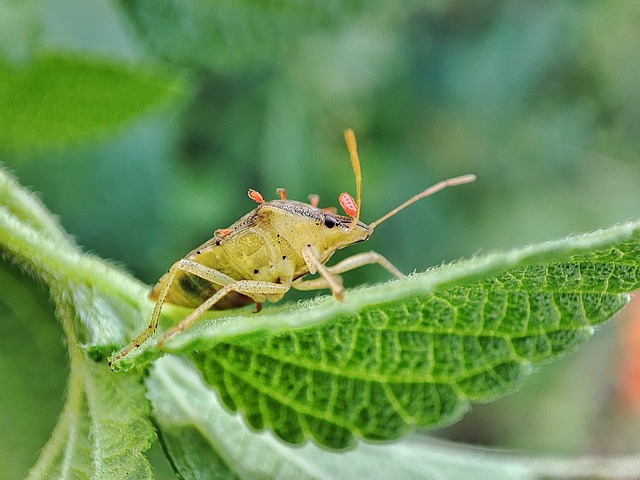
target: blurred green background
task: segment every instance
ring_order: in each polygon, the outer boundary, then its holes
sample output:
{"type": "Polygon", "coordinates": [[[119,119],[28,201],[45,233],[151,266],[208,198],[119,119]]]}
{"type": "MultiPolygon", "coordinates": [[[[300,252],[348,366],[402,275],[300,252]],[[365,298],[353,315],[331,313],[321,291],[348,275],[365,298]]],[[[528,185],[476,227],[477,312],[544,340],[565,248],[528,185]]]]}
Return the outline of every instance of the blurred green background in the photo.
{"type": "MultiPolygon", "coordinates": [[[[306,200],[308,193],[319,193],[322,205],[336,205],[339,192],[354,191],[354,181],[342,134],[347,126],[356,131],[363,171],[362,220],[370,222],[424,187],[446,177],[475,172],[478,182],[442,192],[383,224],[367,244],[342,252],[336,259],[370,248],[382,253],[406,273],[462,257],[549,240],[638,217],[640,168],[640,2],[446,0],[393,2],[352,0],[259,2],[237,1],[205,2],[154,1],[0,0],[0,160],[26,185],[33,189],[84,249],[116,262],[150,285],[177,259],[255,206],[246,196],[248,186],[273,199],[276,187],[286,187],[290,198],[306,200]]],[[[490,406],[478,407],[459,424],[439,434],[504,447],[551,452],[634,451],[638,418],[615,399],[621,349],[616,338],[624,322],[609,326],[582,350],[534,376],[522,391],[490,406]]],[[[5,409],[0,462],[24,474],[46,439],[62,403],[65,377],[64,349],[43,289],[6,264],[1,297],[3,307],[0,379],[12,379],[0,397],[5,409]],[[15,379],[56,357],[60,368],[37,380],[37,389],[15,379]],[[16,354],[12,339],[34,334],[47,337],[44,357],[33,355],[31,340],[16,354]],[[14,297],[31,289],[39,314],[16,312],[14,297]],[[30,414],[21,398],[47,404],[48,420],[30,414]]],[[[345,276],[348,286],[385,280],[386,273],[372,266],[345,276]]]]}

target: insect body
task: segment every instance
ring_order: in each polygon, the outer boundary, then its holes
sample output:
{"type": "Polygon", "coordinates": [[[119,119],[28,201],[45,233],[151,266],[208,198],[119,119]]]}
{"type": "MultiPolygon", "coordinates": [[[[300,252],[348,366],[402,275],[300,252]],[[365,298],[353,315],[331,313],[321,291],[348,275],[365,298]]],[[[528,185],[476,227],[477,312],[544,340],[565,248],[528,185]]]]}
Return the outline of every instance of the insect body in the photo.
{"type": "Polygon", "coordinates": [[[318,208],[318,196],[311,196],[309,204],[287,199],[285,189],[277,189],[278,199],[266,201],[254,190],[249,190],[249,197],[258,203],[257,207],[228,228],[216,231],[211,239],[176,262],[151,291],[150,298],[156,301],[149,326],[118,354],[111,359],[110,365],[141,345],[156,330],[162,306],[165,302],[194,308],[193,312],[177,325],[165,333],[157,345],[160,346],[172,335],[187,328],[209,309],[228,309],[256,303],[258,311],[264,301],[279,301],[290,288],[301,290],[330,289],[337,300],[342,301],[344,291],[340,274],[364,265],[377,263],[399,279],[403,274],[385,258],[376,252],[367,252],[354,255],[330,267],[324,265],[337,250],[368,239],[376,226],[407,206],[446,187],[475,181],[475,175],[465,175],[440,182],[414,196],[379,219],[367,225],[359,220],[361,200],[361,182],[360,167],[353,130],[347,129],[345,135],[356,179],[357,202],[347,192],[340,195],[339,202],[348,215],[337,215],[333,209],[318,208]],[[319,273],[316,279],[305,280],[305,275],[319,273]]]}

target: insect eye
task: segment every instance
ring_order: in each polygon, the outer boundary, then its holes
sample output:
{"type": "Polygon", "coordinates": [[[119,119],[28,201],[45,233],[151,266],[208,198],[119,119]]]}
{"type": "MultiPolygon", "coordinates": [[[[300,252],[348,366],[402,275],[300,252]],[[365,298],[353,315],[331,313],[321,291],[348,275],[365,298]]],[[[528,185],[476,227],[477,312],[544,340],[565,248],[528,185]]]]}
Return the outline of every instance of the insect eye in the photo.
{"type": "Polygon", "coordinates": [[[333,217],[329,215],[326,215],[324,219],[324,225],[328,228],[334,228],[337,224],[336,219],[333,217]]]}

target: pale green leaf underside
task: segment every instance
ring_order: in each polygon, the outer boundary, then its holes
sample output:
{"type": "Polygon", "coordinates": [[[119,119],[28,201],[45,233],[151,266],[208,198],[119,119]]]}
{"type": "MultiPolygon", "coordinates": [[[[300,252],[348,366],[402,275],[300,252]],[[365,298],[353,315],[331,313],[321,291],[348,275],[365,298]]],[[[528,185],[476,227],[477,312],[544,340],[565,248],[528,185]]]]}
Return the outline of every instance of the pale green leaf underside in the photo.
{"type": "Polygon", "coordinates": [[[179,455],[177,470],[183,478],[230,478],[228,469],[215,464],[221,456],[233,465],[233,472],[241,479],[271,478],[320,479],[384,478],[413,479],[437,478],[442,479],[507,480],[530,480],[544,478],[636,478],[640,467],[640,458],[636,455],[621,457],[602,457],[594,461],[592,457],[568,459],[564,458],[527,457],[509,452],[474,448],[456,443],[437,440],[423,435],[409,435],[401,440],[389,443],[357,442],[351,450],[335,451],[319,447],[311,442],[296,448],[289,448],[267,431],[258,433],[249,428],[239,415],[226,410],[214,392],[209,389],[193,366],[184,360],[174,357],[165,357],[154,364],[146,381],[148,396],[152,403],[155,417],[165,444],[168,439],[176,448],[167,448],[175,463],[174,451],[179,455]]]}
{"type": "Polygon", "coordinates": [[[229,408],[241,411],[251,426],[257,429],[269,428],[286,441],[298,444],[308,437],[323,445],[341,449],[351,444],[354,436],[369,439],[391,439],[402,435],[409,426],[438,426],[456,421],[468,408],[470,401],[490,401],[519,387],[531,365],[552,359],[584,342],[593,332],[593,327],[606,321],[628,301],[628,292],[638,288],[637,267],[640,258],[635,223],[609,230],[525,250],[469,260],[380,286],[350,292],[343,306],[328,299],[324,305],[311,304],[268,316],[241,316],[210,322],[183,334],[172,343],[175,350],[188,354],[229,408]],[[235,322],[237,336],[243,324],[253,323],[253,336],[249,330],[235,338],[226,331],[229,322],[235,322]],[[271,334],[262,329],[267,321],[274,321],[271,334]],[[298,330],[285,327],[295,321],[299,321],[298,330]]]}
{"type": "Polygon", "coordinates": [[[29,479],[70,478],[83,478],[108,479],[114,478],[143,479],[153,478],[150,465],[142,453],[149,448],[154,437],[153,427],[148,419],[149,407],[144,398],[138,375],[132,375],[116,380],[106,366],[84,361],[72,373],[72,382],[64,411],[49,442],[43,451],[39,460],[30,473],[29,479]]]}
{"type": "Polygon", "coordinates": [[[270,478],[297,479],[383,478],[424,479],[427,471],[431,478],[464,478],[502,480],[516,478],[520,480],[536,478],[535,469],[521,461],[504,455],[475,452],[456,444],[447,444],[423,437],[408,438],[389,444],[359,443],[346,452],[336,452],[308,443],[298,448],[291,448],[279,441],[269,432],[256,433],[249,428],[239,415],[229,413],[191,364],[175,357],[165,357],[155,363],[146,382],[156,421],[159,426],[162,438],[173,459],[181,462],[176,468],[183,478],[227,478],[231,475],[227,469],[217,463],[221,457],[232,463],[235,474],[240,479],[270,478]]]}

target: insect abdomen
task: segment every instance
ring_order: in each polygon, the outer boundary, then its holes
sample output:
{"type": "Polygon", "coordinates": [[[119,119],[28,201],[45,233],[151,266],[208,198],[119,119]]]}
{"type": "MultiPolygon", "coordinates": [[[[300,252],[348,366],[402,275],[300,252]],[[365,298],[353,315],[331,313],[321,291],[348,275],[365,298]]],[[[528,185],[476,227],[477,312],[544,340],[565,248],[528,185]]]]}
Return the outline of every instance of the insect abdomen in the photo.
{"type": "MultiPolygon", "coordinates": [[[[171,304],[192,308],[196,308],[215,293],[221,287],[210,282],[195,275],[185,272],[179,272],[171,286],[165,301],[171,304]]],[[[241,307],[253,303],[252,299],[236,292],[230,292],[213,306],[212,310],[221,310],[241,307]]],[[[150,300],[157,300],[160,291],[166,280],[166,275],[164,275],[152,290],[149,296],[150,300]]]]}

